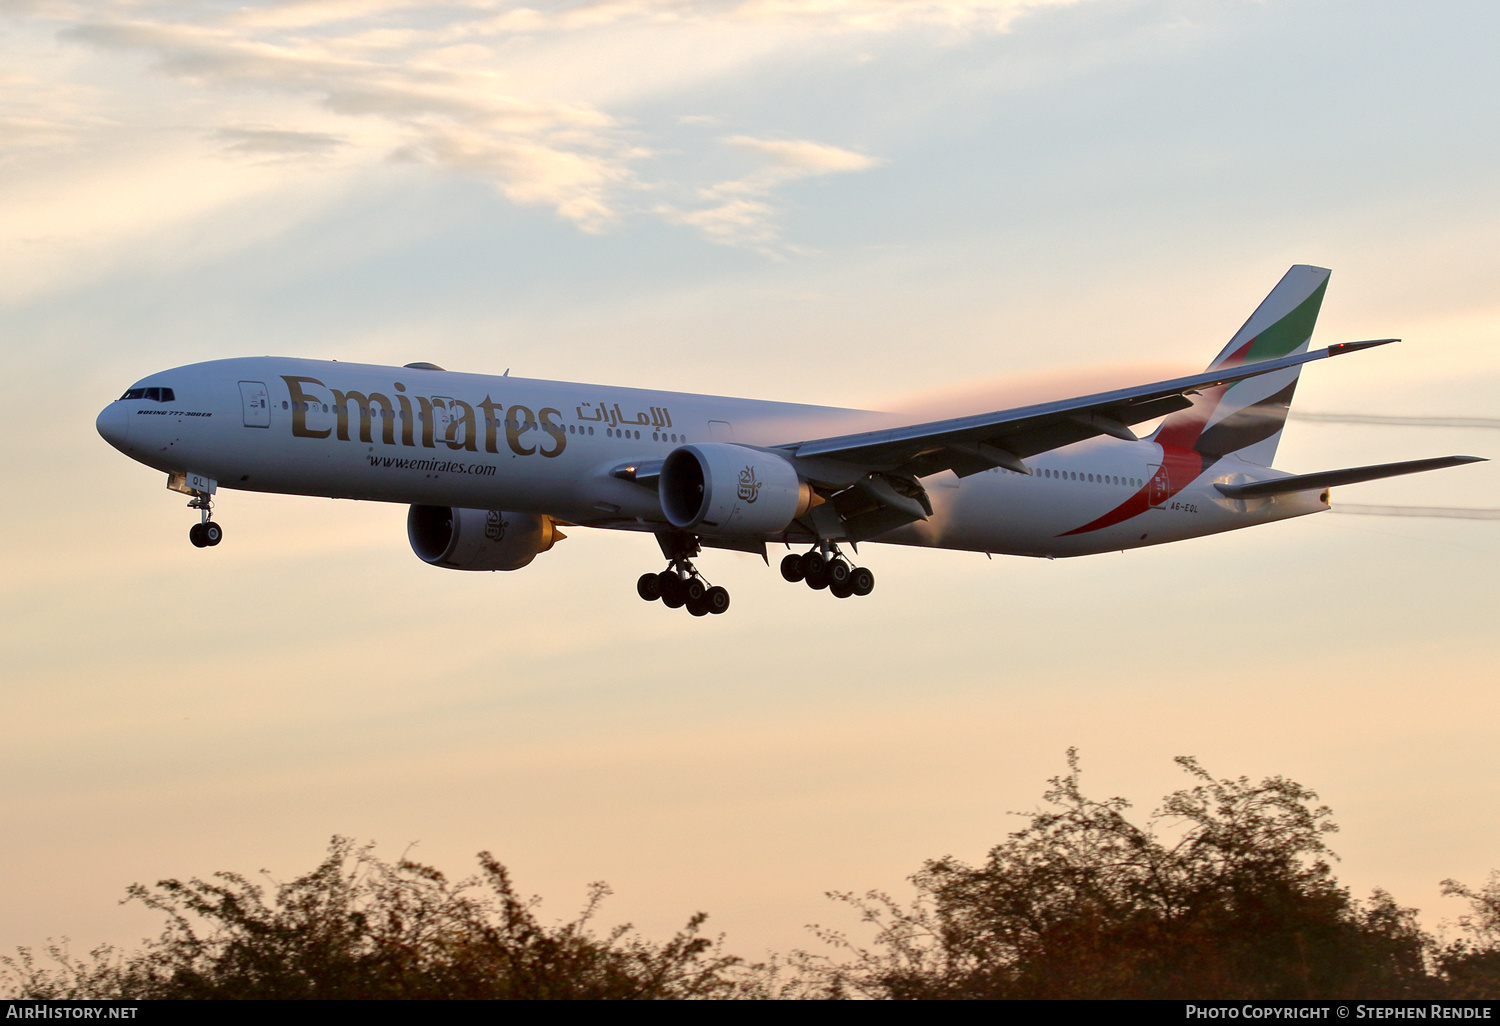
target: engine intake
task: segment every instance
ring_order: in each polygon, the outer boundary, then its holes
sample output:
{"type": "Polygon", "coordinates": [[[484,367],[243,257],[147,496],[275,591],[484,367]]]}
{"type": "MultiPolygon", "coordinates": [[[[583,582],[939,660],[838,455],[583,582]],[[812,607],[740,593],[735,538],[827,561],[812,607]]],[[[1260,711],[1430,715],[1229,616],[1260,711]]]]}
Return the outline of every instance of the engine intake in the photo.
{"type": "Polygon", "coordinates": [[[788,461],[777,455],[728,442],[681,446],[669,453],[663,463],[658,486],[662,509],[672,526],[702,534],[745,537],[780,532],[815,504],[816,495],[788,461]]]}
{"type": "Polygon", "coordinates": [[[499,511],[411,505],[408,516],[408,538],[415,554],[429,564],[457,570],[516,570],[526,566],[539,554],[548,550],[563,537],[552,518],[544,515],[509,513],[499,511]]]}

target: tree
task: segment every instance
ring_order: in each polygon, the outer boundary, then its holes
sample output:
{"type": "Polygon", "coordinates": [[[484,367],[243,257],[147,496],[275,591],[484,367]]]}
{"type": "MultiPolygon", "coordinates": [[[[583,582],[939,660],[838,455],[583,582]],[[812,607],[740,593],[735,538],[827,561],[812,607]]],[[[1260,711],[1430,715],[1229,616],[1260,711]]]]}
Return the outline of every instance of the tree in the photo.
{"type": "Polygon", "coordinates": [[[1491,872],[1487,885],[1476,891],[1452,879],[1442,881],[1444,895],[1462,897],[1469,901],[1470,911],[1459,918],[1458,924],[1469,936],[1440,947],[1435,960],[1447,981],[1449,996],[1459,999],[1500,999],[1500,871],[1491,872]]]}
{"type": "MultiPolygon", "coordinates": [[[[912,879],[920,892],[916,904],[905,909],[884,895],[845,896],[877,930],[876,952],[857,951],[854,967],[826,970],[838,985],[889,997],[977,997],[1304,998],[1412,996],[1429,983],[1416,915],[1379,891],[1366,903],[1356,902],[1333,878],[1326,838],[1336,828],[1314,792],[1284,778],[1217,780],[1190,757],[1176,760],[1197,783],[1172,794],[1142,826],[1131,821],[1125,799],[1094,800],[1082,794],[1077,751],[1068,751],[1069,773],[1052,779],[1044,797],[1050,807],[1028,814],[1028,824],[992,850],[977,868],[950,857],[928,862],[912,879]]],[[[830,940],[853,948],[842,935],[824,933],[830,940]]]]}
{"type": "Polygon", "coordinates": [[[847,956],[843,961],[801,953],[747,966],[701,937],[702,913],[664,945],[642,940],[625,925],[598,936],[591,927],[609,890],[596,883],[576,918],[551,927],[540,921],[536,899],[520,898],[503,864],[481,852],[479,876],[452,884],[438,870],[404,858],[390,864],[337,836],[317,869],[284,885],[230,873],[129,888],[129,896],[168,917],[162,935],[135,953],[102,947],[79,959],[60,946],[0,959],[0,990],[27,999],[269,998],[844,998],[1469,998],[1500,997],[1500,872],[1478,891],[1448,879],[1444,892],[1468,900],[1461,938],[1444,945],[1418,928],[1415,915],[1381,890],[1358,902],[1334,879],[1327,837],[1337,829],[1315,793],[1283,777],[1215,779],[1192,758],[1176,760],[1192,779],[1139,824],[1123,798],[1093,799],[1083,793],[1077,753],[1068,751],[1068,773],[1052,779],[1039,808],[977,867],[950,857],[928,861],[914,877],[917,900],[905,906],[883,894],[841,895],[876,932],[873,949],[858,948],[842,931],[818,931],[847,956]]]}
{"type": "Polygon", "coordinates": [[[520,898],[504,866],[487,853],[480,853],[480,877],[452,884],[438,870],[404,858],[391,865],[372,856],[372,849],[335,836],[322,863],[308,875],[269,888],[236,873],[217,873],[212,880],[165,880],[150,888],[135,884],[128,895],[169,917],[162,936],[134,955],[103,947],[78,960],[56,945],[47,952],[56,966],[47,969],[27,949],[5,961],[18,996],[32,999],[315,998],[704,998],[729,992],[736,984],[730,973],[740,960],[721,955],[699,932],[705,916],[695,914],[675,937],[660,946],[634,936],[627,925],[596,937],[590,925],[609,889],[593,884],[583,911],[574,920],[551,928],[539,922],[535,901],[520,898]]]}

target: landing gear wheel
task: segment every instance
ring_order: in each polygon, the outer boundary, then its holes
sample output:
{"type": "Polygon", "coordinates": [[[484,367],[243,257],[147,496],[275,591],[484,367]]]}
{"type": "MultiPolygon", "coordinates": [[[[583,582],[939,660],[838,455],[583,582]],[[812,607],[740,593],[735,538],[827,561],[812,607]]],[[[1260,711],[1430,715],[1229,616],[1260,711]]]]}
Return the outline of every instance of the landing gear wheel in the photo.
{"type": "Polygon", "coordinates": [[[854,593],[853,587],[849,580],[846,579],[836,583],[830,583],[828,590],[836,597],[841,599],[851,597],[854,593]]]}
{"type": "Polygon", "coordinates": [[[827,564],[825,575],[830,588],[841,588],[848,583],[852,568],[841,558],[836,558],[827,564]]]}
{"type": "Polygon", "coordinates": [[[730,604],[728,591],[724,588],[710,585],[693,564],[692,559],[701,550],[697,536],[665,532],[657,534],[656,538],[668,563],[667,568],[659,573],[643,575],[638,581],[637,589],[643,598],[660,597],[664,605],[670,608],[686,607],[690,614],[696,617],[726,612],[730,604]]]}
{"type": "Polygon", "coordinates": [[[204,542],[207,546],[216,546],[222,541],[223,533],[221,525],[215,522],[209,521],[200,525],[202,528],[202,535],[204,542]]]}
{"type": "Polygon", "coordinates": [[[780,564],[780,573],[786,581],[793,583],[803,580],[804,574],[802,565],[803,557],[795,553],[791,553],[784,557],[780,564]]]}
{"type": "Polygon", "coordinates": [[[205,525],[202,523],[191,525],[189,533],[190,542],[196,547],[201,548],[210,545],[205,536],[205,525]]]}
{"type": "Polygon", "coordinates": [[[864,567],[854,568],[850,580],[854,595],[862,597],[871,593],[874,589],[875,581],[873,572],[864,567]]]}
{"type": "Polygon", "coordinates": [[[799,566],[801,573],[801,579],[809,581],[810,586],[817,587],[811,583],[813,579],[821,575],[826,567],[827,562],[823,555],[815,550],[805,554],[799,558],[799,566]]]}

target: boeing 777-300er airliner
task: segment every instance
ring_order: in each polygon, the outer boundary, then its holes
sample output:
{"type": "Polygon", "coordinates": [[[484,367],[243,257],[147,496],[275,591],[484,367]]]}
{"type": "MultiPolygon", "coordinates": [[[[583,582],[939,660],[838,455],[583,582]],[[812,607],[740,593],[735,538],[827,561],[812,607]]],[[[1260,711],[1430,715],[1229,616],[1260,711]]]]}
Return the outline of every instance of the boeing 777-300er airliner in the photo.
{"type": "Polygon", "coordinates": [[[875,576],[850,562],[839,545],[869,541],[1050,558],[1155,545],[1328,510],[1330,487],[1474,462],[1478,457],[1454,456],[1294,475],[1271,467],[1302,364],[1395,341],[1350,342],[1310,351],[1309,342],[1331,272],[1302,264],[1289,270],[1203,374],[984,414],[920,423],[859,411],[710,396],[450,372],[424,362],[400,368],[272,357],[216,360],[149,375],[101,412],[98,432],[120,451],[161,472],[201,515],[189,534],[194,546],[215,546],[224,536],[211,506],[218,487],[410,504],[406,532],[416,554],[431,565],[460,570],[517,570],[564,537],[559,527],[586,526],[653,534],[668,566],[637,581],[640,596],[699,614],[725,612],[729,593],[708,585],[692,562],[704,546],[765,554],[768,542],[809,547],[780,561],[783,577],[844,597],[871,593],[875,576]],[[1160,419],[1156,431],[1141,439],[1130,426],[1160,419]]]}

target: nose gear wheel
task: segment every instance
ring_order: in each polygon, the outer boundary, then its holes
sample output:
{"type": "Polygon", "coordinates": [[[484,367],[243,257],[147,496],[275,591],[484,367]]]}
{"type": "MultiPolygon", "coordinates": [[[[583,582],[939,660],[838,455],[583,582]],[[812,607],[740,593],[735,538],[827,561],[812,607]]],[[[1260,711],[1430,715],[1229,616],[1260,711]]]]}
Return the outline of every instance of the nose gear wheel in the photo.
{"type": "Polygon", "coordinates": [[[208,494],[197,493],[187,505],[191,509],[199,510],[201,515],[200,522],[191,526],[189,533],[190,543],[199,548],[216,546],[222,541],[223,535],[222,525],[211,520],[212,512],[212,499],[208,494]]]}

